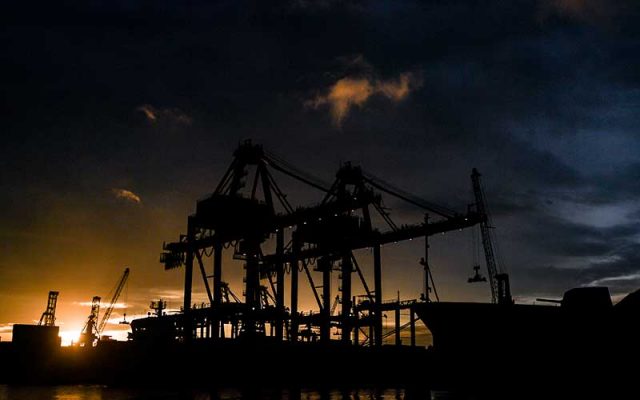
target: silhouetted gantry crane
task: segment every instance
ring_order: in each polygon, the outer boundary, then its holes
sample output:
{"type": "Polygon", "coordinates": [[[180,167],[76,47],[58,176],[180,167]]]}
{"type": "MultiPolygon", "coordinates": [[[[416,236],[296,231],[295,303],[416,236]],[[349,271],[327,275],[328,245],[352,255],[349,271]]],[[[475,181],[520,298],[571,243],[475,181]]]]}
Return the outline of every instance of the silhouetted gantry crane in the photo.
{"type": "Polygon", "coordinates": [[[97,327],[99,315],[101,297],[97,296],[93,296],[91,304],[91,310],[86,322],[81,332],[79,340],[79,345],[85,347],[94,346],[99,336],[98,334],[97,327]]]}
{"type": "Polygon", "coordinates": [[[56,310],[57,300],[59,293],[58,291],[50,291],[48,297],[47,308],[43,313],[39,321],[38,325],[43,326],[55,326],[55,314],[56,310]]]}
{"type": "MultiPolygon", "coordinates": [[[[349,163],[343,164],[330,185],[294,167],[249,141],[244,141],[235,152],[233,160],[213,194],[197,202],[195,214],[188,217],[187,232],[179,241],[165,244],[161,259],[166,269],[185,267],[183,314],[175,317],[176,334],[180,340],[188,341],[203,337],[215,339],[225,336],[225,324],[241,324],[240,334],[248,336],[267,335],[265,325],[270,325],[272,334],[278,340],[299,341],[300,326],[318,328],[320,341],[329,342],[332,328],[340,331],[341,340],[346,343],[360,343],[359,334],[365,334],[368,344],[381,345],[384,337],[382,330],[382,311],[392,306],[383,304],[381,245],[419,238],[425,238],[423,264],[425,271],[423,301],[430,301],[429,236],[462,229],[486,222],[487,217],[482,207],[470,207],[462,214],[424,200],[395,187],[349,163]],[[244,303],[223,301],[223,291],[228,287],[222,280],[222,253],[226,248],[233,249],[234,259],[243,261],[245,266],[244,303]],[[323,193],[321,203],[305,207],[293,207],[274,178],[272,171],[281,173],[323,193]],[[425,210],[424,219],[416,224],[399,226],[393,222],[377,190],[425,210]],[[299,274],[304,273],[320,311],[306,316],[298,311],[299,274]],[[210,303],[209,307],[194,309],[191,303],[194,262],[197,263],[210,303]],[[373,249],[373,289],[369,286],[353,251],[366,248],[373,249]],[[340,311],[336,316],[332,311],[339,303],[330,304],[333,297],[331,279],[333,271],[338,271],[340,276],[339,297],[340,311]],[[353,282],[354,272],[362,287],[364,300],[355,305],[353,282]],[[288,306],[285,306],[285,275],[290,280],[288,306]],[[212,258],[213,274],[209,276],[205,262],[208,257],[212,258]],[[374,221],[385,221],[385,228],[374,227],[374,221]],[[315,284],[315,272],[321,273],[319,286],[315,284]]],[[[396,307],[410,307],[411,302],[397,302],[396,307]]]]}

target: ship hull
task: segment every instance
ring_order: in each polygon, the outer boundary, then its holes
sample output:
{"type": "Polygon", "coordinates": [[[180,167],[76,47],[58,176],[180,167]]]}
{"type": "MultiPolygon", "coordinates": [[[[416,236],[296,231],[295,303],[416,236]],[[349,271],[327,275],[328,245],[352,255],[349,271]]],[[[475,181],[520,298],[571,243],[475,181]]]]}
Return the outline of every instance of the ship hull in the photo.
{"type": "Polygon", "coordinates": [[[563,313],[559,307],[526,305],[502,305],[479,303],[436,302],[420,304],[415,307],[415,312],[432,333],[434,349],[452,356],[457,355],[475,355],[500,351],[509,352],[515,350],[521,351],[546,346],[558,340],[558,334],[563,324],[563,313]]]}
{"type": "Polygon", "coordinates": [[[433,335],[433,369],[436,374],[434,380],[449,387],[472,387],[476,390],[490,393],[498,387],[527,387],[539,394],[554,391],[561,387],[567,393],[596,391],[629,390],[636,380],[629,377],[638,370],[626,366],[635,364],[640,355],[638,319],[637,311],[613,307],[580,309],[537,305],[502,305],[494,304],[441,302],[416,304],[414,310],[433,335]]]}

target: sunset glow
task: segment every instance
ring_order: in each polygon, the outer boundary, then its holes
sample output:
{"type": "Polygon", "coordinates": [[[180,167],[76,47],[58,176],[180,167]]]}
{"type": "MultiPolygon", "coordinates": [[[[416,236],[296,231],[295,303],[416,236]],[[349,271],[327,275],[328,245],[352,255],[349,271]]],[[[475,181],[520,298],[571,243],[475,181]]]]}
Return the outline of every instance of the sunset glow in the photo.
{"type": "Polygon", "coordinates": [[[69,346],[73,344],[78,342],[80,336],[81,328],[80,329],[73,331],[71,331],[61,330],[59,335],[61,339],[61,345],[64,346],[69,346]]]}

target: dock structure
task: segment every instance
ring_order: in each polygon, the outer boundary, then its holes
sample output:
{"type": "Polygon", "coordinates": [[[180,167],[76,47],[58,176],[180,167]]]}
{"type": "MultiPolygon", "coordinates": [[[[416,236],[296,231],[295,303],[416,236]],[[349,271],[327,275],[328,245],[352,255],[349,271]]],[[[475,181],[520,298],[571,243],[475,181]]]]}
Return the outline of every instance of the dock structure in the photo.
{"type": "Polygon", "coordinates": [[[358,346],[380,346],[389,334],[383,332],[383,311],[394,311],[396,344],[400,344],[400,310],[410,309],[411,344],[415,345],[415,317],[411,304],[430,301],[432,280],[428,259],[429,236],[474,226],[484,221],[487,217],[471,206],[461,214],[403,191],[364,171],[361,167],[346,162],[338,169],[333,184],[328,184],[294,167],[250,141],[245,141],[235,150],[232,162],[212,194],[197,202],[195,214],[188,216],[186,233],[177,241],[165,244],[161,256],[165,269],[184,268],[184,298],[182,313],[155,319],[139,320],[132,326],[134,338],[151,334],[153,325],[163,326],[164,339],[186,342],[202,339],[214,340],[232,337],[269,337],[274,340],[294,342],[309,341],[327,342],[335,341],[358,346]],[[413,239],[424,239],[424,256],[420,261],[424,269],[423,292],[419,300],[383,302],[383,262],[380,249],[383,245],[413,239]],[[309,206],[293,206],[274,178],[273,171],[288,176],[319,192],[322,197],[319,203],[309,206]],[[397,226],[383,204],[383,193],[405,201],[425,211],[424,218],[414,224],[397,226]],[[224,280],[223,254],[226,250],[233,253],[233,258],[244,263],[243,299],[235,295],[224,280]],[[299,309],[300,284],[308,284],[317,305],[317,312],[302,314],[299,309]],[[371,249],[374,285],[368,284],[354,250],[371,249]],[[196,307],[192,304],[193,270],[201,279],[208,298],[208,304],[196,307]],[[333,273],[339,273],[339,287],[331,287],[333,273]],[[355,286],[363,288],[364,293],[355,293],[355,286]],[[384,227],[376,227],[374,223],[384,222],[384,227]]]}

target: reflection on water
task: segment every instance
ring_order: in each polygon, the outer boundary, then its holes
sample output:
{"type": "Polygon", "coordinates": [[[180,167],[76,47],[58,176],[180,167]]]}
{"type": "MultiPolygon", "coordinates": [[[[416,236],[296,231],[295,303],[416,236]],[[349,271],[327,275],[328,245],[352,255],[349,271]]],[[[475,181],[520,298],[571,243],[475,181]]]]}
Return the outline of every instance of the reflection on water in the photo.
{"type": "Polygon", "coordinates": [[[398,399],[437,400],[449,399],[453,400],[466,399],[466,397],[446,392],[423,391],[413,392],[402,389],[361,389],[339,390],[311,390],[307,389],[297,390],[284,389],[274,390],[264,390],[254,388],[250,390],[225,389],[207,390],[185,389],[156,390],[147,388],[115,388],[104,386],[94,385],[52,386],[16,386],[0,385],[0,400],[150,400],[154,399],[163,400],[175,399],[198,400],[346,400],[394,400],[398,399]]]}

